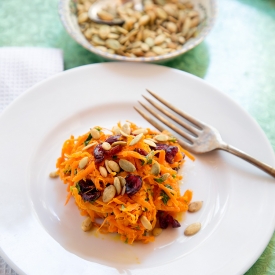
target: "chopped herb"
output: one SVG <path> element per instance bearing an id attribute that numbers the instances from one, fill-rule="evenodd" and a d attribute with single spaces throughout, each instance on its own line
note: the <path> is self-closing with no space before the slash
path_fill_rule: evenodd
<path id="1" fill-rule="evenodd" d="M 169 137 L 169 141 L 175 143 L 177 142 L 177 139 L 175 137 L 171 137 L 170 139 Z"/>
<path id="2" fill-rule="evenodd" d="M 163 174 L 160 178 L 154 178 L 155 181 L 159 183 L 162 183 L 167 180 L 167 178 L 171 175 L 168 173 Z"/>
<path id="3" fill-rule="evenodd" d="M 152 159 L 149 159 L 147 162 L 147 164 L 152 164 Z"/>
<path id="4" fill-rule="evenodd" d="M 144 160 L 140 160 L 142 167 L 145 163 L 145 161 Z"/>
<path id="5" fill-rule="evenodd" d="M 170 198 L 166 193 L 162 190 L 160 194 L 162 196 L 162 200 L 165 205 L 167 205 L 167 203 Z"/>
<path id="6" fill-rule="evenodd" d="M 159 178 L 154 178 L 154 182 L 155 181 L 159 183 L 163 183 L 164 181 L 165 180 L 161 177 Z"/>
<path id="7" fill-rule="evenodd" d="M 77 169 L 75 169 L 74 174 L 75 176 L 77 173 Z"/>
<path id="8" fill-rule="evenodd" d="M 125 209 L 126 208 L 122 203 L 121 207 L 121 211 Z"/>
<path id="9" fill-rule="evenodd" d="M 175 178 L 177 177 L 177 174 L 172 174 L 172 177 Z"/>
<path id="10" fill-rule="evenodd" d="M 87 138 L 84 142 L 84 145 L 87 146 L 92 138 L 92 136 L 90 132 Z"/>
<path id="11" fill-rule="evenodd" d="M 78 183 L 76 183 L 75 187 L 77 188 L 79 194 L 80 190 L 80 187 Z"/>
<path id="12" fill-rule="evenodd" d="M 95 127 L 96 130 L 101 131 L 101 128 L 99 127 Z"/>
<path id="13" fill-rule="evenodd" d="M 71 174 L 71 169 L 70 168 L 68 169 L 64 169 L 63 172 L 65 174 Z"/>
<path id="14" fill-rule="evenodd" d="M 147 153 L 149 154 L 145 157 L 146 159 L 146 164 L 152 164 L 153 156 L 154 158 L 154 153 L 155 153 L 153 149 L 150 153 Z"/>
<path id="15" fill-rule="evenodd" d="M 165 187 L 166 187 L 173 190 L 172 186 L 168 184 L 166 184 Z"/>

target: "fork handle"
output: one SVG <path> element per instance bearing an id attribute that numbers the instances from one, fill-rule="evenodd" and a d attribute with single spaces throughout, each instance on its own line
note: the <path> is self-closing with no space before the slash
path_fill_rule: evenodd
<path id="1" fill-rule="evenodd" d="M 220 149 L 228 152 L 236 156 L 241 158 L 246 161 L 252 164 L 270 175 L 275 178 L 275 169 L 272 167 L 254 158 L 240 150 L 228 144 L 225 144 L 225 143 L 221 145 Z"/>

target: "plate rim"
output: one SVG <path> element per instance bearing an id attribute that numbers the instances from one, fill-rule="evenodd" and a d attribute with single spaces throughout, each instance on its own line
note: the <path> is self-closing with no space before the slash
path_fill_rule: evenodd
<path id="1" fill-rule="evenodd" d="M 79 67 L 68 70 L 57 74 L 41 82 L 36 84 L 25 92 L 23 93 L 17 98 L 1 113 L 0 118 L 0 122 L 3 118 L 7 112 L 8 113 L 11 108 L 12 110 L 17 103 L 21 98 L 36 90 L 40 86 L 46 83 L 51 81 L 56 78 L 58 78 L 62 75 L 72 73 L 79 70 L 84 70 L 93 66 L 112 66 L 117 63 L 123 66 L 128 66 L 132 65 L 137 66 L 137 65 L 142 66 L 159 66 L 169 70 L 173 70 L 187 75 L 189 77 L 194 78 L 207 85 L 213 90 L 218 93 L 221 93 L 226 99 L 230 101 L 246 114 L 254 124 L 257 128 L 257 131 L 260 131 L 262 136 L 266 139 L 266 143 L 270 148 L 272 153 L 273 159 L 273 163 L 275 163 L 275 157 L 273 149 L 266 135 L 255 119 L 244 109 L 235 101 L 228 95 L 220 91 L 216 88 L 202 79 L 189 73 L 175 69 L 166 67 L 162 65 L 146 64 L 135 64 L 125 63 L 114 62 L 110 63 L 106 63 L 92 64 Z M 14 266 L 14 264 L 6 255 L 0 246 L 1 255 L 6 262 L 16 271 L 18 270 L 20 273 L 24 274 L 20 268 L 20 272 L 18 266 Z M 271 236 L 272 238 L 273 232 L 271 235 L 266 245 L 269 243 Z M 263 252 L 266 247 L 265 245 L 261 253 Z M 275 222 L 272 227 L 275 228 Z M 255 260 L 256 260 L 260 257 L 257 256 Z M 244 270 L 247 271 L 248 269 Z"/>

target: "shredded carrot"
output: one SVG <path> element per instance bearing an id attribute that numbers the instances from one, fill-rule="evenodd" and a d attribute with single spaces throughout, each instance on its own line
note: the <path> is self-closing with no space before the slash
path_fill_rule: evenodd
<path id="1" fill-rule="evenodd" d="M 133 123 L 127 122 L 132 134 L 124 135 L 117 134 L 118 130 L 123 127 L 120 123 L 111 130 L 95 127 L 99 133 L 97 139 L 93 138 L 90 132 L 76 138 L 72 136 L 64 142 L 60 156 L 57 160 L 56 165 L 60 177 L 67 186 L 68 193 L 65 204 L 73 197 L 81 215 L 90 217 L 97 230 L 102 233 L 119 233 L 122 241 L 132 244 L 135 240 L 145 243 L 155 241 L 151 230 L 159 225 L 158 212 L 161 211 L 174 217 L 180 212 L 187 211 L 188 205 L 192 199 L 192 191 L 188 190 L 182 195 L 179 185 L 182 176 L 177 172 L 185 162 L 184 157 L 188 156 L 191 160 L 195 159 L 192 155 L 180 146 L 173 137 L 160 144 L 165 144 L 175 152 L 172 156 L 153 138 L 159 133 L 148 128 L 142 129 Z M 116 192 L 109 200 L 104 199 L 104 191 L 111 184 Z M 133 176 L 135 180 L 140 179 L 140 186 L 135 189 L 129 180 L 129 176 Z M 142 130 L 144 134 L 133 144 L 135 136 L 132 132 L 136 130 Z M 134 169 L 129 172 L 124 166 L 120 164 L 120 160 L 127 161 Z M 112 170 L 107 161 L 114 161 L 119 169 Z M 106 149 L 101 146 L 108 139 L 112 149 Z M 171 137 L 168 131 L 162 133 Z M 144 219 L 148 221 L 150 226 L 143 222 Z M 101 224 L 95 219 L 102 219 Z M 112 143 L 119 140 L 118 145 Z M 113 182 L 119 182 L 119 186 Z M 146 141 L 150 139 L 151 143 Z"/>

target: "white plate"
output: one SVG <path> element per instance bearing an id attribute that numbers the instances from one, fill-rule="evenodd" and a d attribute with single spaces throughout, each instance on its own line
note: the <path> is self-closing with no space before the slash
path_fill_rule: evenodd
<path id="1" fill-rule="evenodd" d="M 72 200 L 65 207 L 66 187 L 59 179 L 51 180 L 48 175 L 54 169 L 63 141 L 72 134 L 76 136 L 96 125 L 110 127 L 118 121 L 130 120 L 141 126 L 149 126 L 132 108 L 145 92 L 145 87 L 155 91 L 178 107 L 219 129 L 224 140 L 271 165 L 275 165 L 274 153 L 264 133 L 251 117 L 229 98 L 200 79 L 186 73 L 168 68 L 154 65 L 117 63 L 107 63 L 86 66 L 67 71 L 37 85 L 15 101 L 0 117 L 0 172 L 1 176 L 0 189 L 0 234 L 1 254 L 14 270 L 20 274 L 38 275 L 51 274 L 157 274 L 184 274 L 242 274 L 257 260 L 269 242 L 275 227 L 275 190 L 274 179 L 245 162 L 224 152 L 217 152 L 197 157 L 195 162 L 188 161 L 183 171 L 184 177 L 182 190 L 189 188 L 194 191 L 194 200 L 204 200 L 203 209 L 195 214 L 186 214 L 179 229 L 168 229 L 151 244 L 140 244 L 128 245 L 120 242 L 117 237 L 85 233 L 81 231 L 80 226 L 82 219 Z M 202 228 L 200 232 L 192 237 L 185 237 L 182 230 L 192 222 L 201 222 Z"/>

